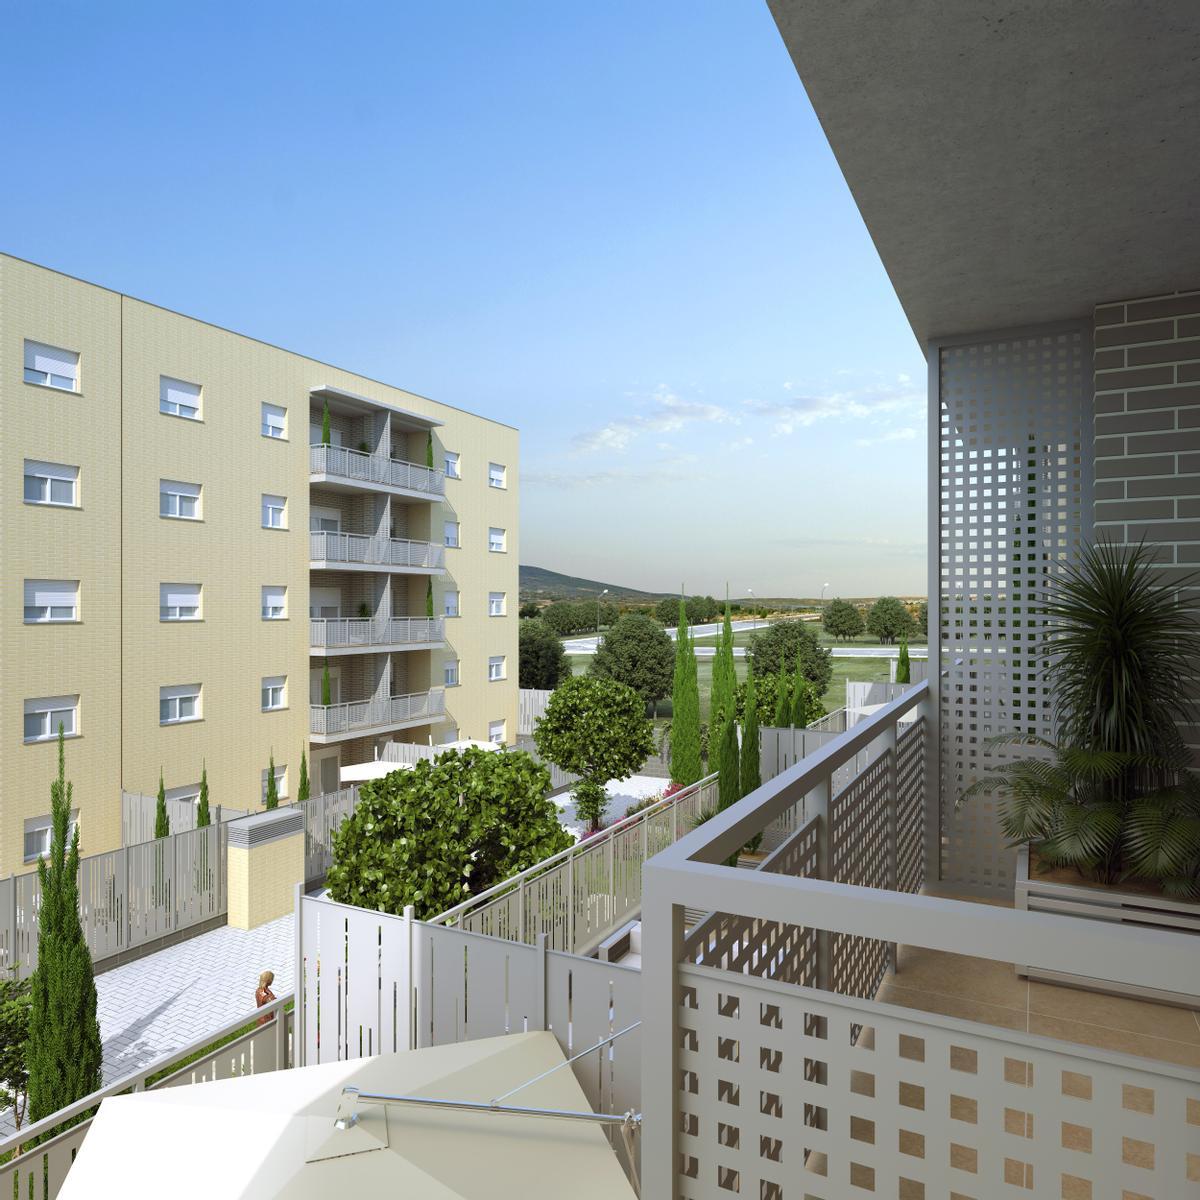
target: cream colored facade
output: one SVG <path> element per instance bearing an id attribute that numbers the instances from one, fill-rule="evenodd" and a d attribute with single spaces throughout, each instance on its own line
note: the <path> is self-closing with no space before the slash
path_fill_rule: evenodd
<path id="1" fill-rule="evenodd" d="M 296 794 L 301 749 L 308 751 L 313 793 L 336 781 L 339 766 L 375 757 L 387 739 L 428 742 L 515 734 L 517 721 L 518 433 L 509 427 L 7 256 L 0 256 L 0 389 L 5 435 L 0 446 L 0 554 L 4 581 L 0 617 L 0 871 L 26 870 L 25 830 L 48 814 L 55 746 L 24 739 L 26 700 L 78 696 L 78 729 L 66 750 L 85 854 L 120 844 L 120 790 L 154 792 L 161 772 L 167 789 L 190 789 L 207 765 L 211 801 L 242 809 L 257 806 L 269 757 L 286 770 L 285 794 Z M 79 581 L 77 621 L 31 624 L 24 620 L 25 580 Z M 43 505 L 25 500 L 25 460 L 78 467 L 76 506 Z M 79 354 L 76 391 L 24 382 L 27 341 Z M 438 469 L 449 451 L 457 455 L 461 478 L 441 480 L 420 469 L 421 488 L 395 488 L 365 479 L 404 460 L 423 468 L 430 435 Z M 199 620 L 160 620 L 160 584 L 200 584 Z M 200 684 L 199 719 L 160 724 L 160 689 Z M 198 519 L 176 519 L 159 513 L 161 480 L 200 486 Z M 327 649 L 310 618 L 310 590 L 339 629 L 372 629 L 365 643 Z M 338 457 L 334 471 L 314 476 L 310 439 L 328 399 Z M 446 618 L 436 636 L 391 643 L 389 630 L 423 628 L 430 579 L 435 615 L 443 614 L 447 589 L 459 593 L 459 616 Z M 159 411 L 163 377 L 200 387 L 198 420 Z M 321 667 L 327 661 L 342 703 L 377 701 L 319 714 Z M 286 586 L 286 619 L 263 619 L 263 586 Z M 286 676 L 284 708 L 263 711 L 262 682 Z M 363 562 L 314 564 L 317 545 L 346 547 Z M 264 528 L 264 496 L 285 497 L 285 528 Z M 286 410 L 284 438 L 263 436 L 264 404 Z M 316 515 L 351 537 L 310 538 Z M 442 549 L 445 521 L 458 521 L 461 547 Z M 401 719 L 389 698 L 412 695 L 415 714 Z M 457 660 L 459 685 L 441 690 L 447 660 Z M 503 658 L 505 679 L 488 682 L 491 658 Z M 490 529 L 504 529 L 504 551 L 489 551 Z M 488 616 L 491 593 L 504 595 L 503 616 Z M 489 484 L 489 464 L 503 467 L 503 488 Z"/>

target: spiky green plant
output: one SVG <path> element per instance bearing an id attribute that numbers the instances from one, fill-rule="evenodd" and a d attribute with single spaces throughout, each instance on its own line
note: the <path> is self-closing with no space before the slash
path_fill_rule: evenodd
<path id="1" fill-rule="evenodd" d="M 163 776 L 160 768 L 160 780 L 157 795 L 155 817 L 155 828 L 154 835 L 156 839 L 166 838 L 170 833 L 170 823 L 167 809 Z"/>
<path id="2" fill-rule="evenodd" d="M 278 808 L 278 791 L 273 753 L 270 754 L 266 783 L 265 807 L 268 811 Z"/>
<path id="3" fill-rule="evenodd" d="M 911 672 L 909 652 L 907 639 L 903 639 L 900 646 L 897 663 L 895 679 L 896 683 L 906 684 L 911 682 Z"/>
<path id="4" fill-rule="evenodd" d="M 208 827 L 211 823 L 211 818 L 209 796 L 209 790 L 207 781 L 206 764 L 202 766 L 202 775 L 196 817 L 196 828 Z"/>
<path id="5" fill-rule="evenodd" d="M 305 751 L 302 746 L 297 793 L 297 803 L 304 803 L 310 799 L 310 782 Z"/>
<path id="6" fill-rule="evenodd" d="M 783 728 L 789 726 L 792 708 L 789 675 L 781 672 L 777 677 L 776 702 L 774 717 L 774 724 L 776 728 Z"/>
<path id="7" fill-rule="evenodd" d="M 321 439 L 322 445 L 327 446 L 331 445 L 331 425 L 329 405 L 327 400 L 323 404 L 321 432 Z"/>
<path id="8" fill-rule="evenodd" d="M 737 722 L 735 716 L 731 713 L 722 723 L 718 748 L 718 808 L 724 809 L 737 802 L 741 797 L 741 780 Z"/>
<path id="9" fill-rule="evenodd" d="M 761 785 L 760 763 L 760 741 L 757 698 L 752 664 L 748 672 L 744 705 L 745 712 L 740 751 L 740 793 L 742 797 L 747 796 Z"/>

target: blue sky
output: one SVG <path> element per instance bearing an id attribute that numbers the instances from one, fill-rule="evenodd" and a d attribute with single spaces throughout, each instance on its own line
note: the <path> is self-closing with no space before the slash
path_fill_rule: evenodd
<path id="1" fill-rule="evenodd" d="M 521 561 L 634 586 L 769 595 L 925 592 L 924 362 L 767 10 L 758 0 L 567 3 L 469 0 L 453 4 L 25 4 L 6 13 L 4 110 L 14 170 L 0 197 L 1 249 L 519 426 L 522 432 Z"/>

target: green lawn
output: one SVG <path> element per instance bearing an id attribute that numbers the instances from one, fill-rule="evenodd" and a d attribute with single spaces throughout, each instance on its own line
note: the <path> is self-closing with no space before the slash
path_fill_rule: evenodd
<path id="1" fill-rule="evenodd" d="M 879 647 L 878 638 L 866 636 L 845 640 L 836 640 L 827 635 L 821 626 L 814 622 L 805 622 L 806 626 L 815 631 L 821 645 L 829 648 L 838 647 Z M 755 630 L 734 631 L 734 645 L 739 646 L 747 646 Z M 715 646 L 719 639 L 720 634 L 707 634 L 695 638 L 695 645 Z M 924 650 L 926 640 L 923 636 L 910 644 L 910 649 L 914 650 L 919 649 Z M 764 622 L 759 625 L 758 633 L 763 631 L 768 623 Z"/>

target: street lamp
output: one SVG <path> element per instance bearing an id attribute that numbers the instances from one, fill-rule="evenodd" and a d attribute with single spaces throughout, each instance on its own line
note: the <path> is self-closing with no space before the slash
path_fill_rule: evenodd
<path id="1" fill-rule="evenodd" d="M 752 608 L 752 634 L 756 631 L 757 605 L 756 602 Z M 748 596 L 753 600 L 756 598 L 753 589 L 748 588 L 747 591 Z"/>
<path id="2" fill-rule="evenodd" d="M 600 604 L 602 596 L 608 593 L 609 589 L 605 588 L 597 597 L 596 606 L 596 631 L 597 641 L 599 641 L 600 621 Z"/>
<path id="3" fill-rule="evenodd" d="M 824 600 L 826 591 L 830 585 L 828 582 L 825 582 L 822 587 L 821 595 L 820 600 L 820 605 L 823 609 Z"/>

